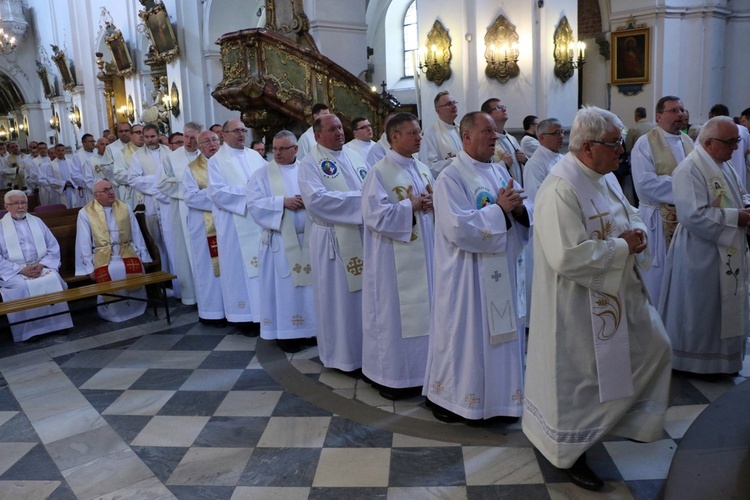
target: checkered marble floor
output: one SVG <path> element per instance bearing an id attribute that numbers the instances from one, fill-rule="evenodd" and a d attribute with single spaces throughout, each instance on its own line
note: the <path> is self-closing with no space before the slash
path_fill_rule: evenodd
<path id="1" fill-rule="evenodd" d="M 74 317 L 77 327 L 66 335 L 52 334 L 31 345 L 0 341 L 0 498 L 61 499 L 118 498 L 243 499 L 488 498 L 539 499 L 606 497 L 648 499 L 660 497 L 673 455 L 690 422 L 711 402 L 745 377 L 708 382 L 674 376 L 673 399 L 662 439 L 646 445 L 610 437 L 588 453 L 589 464 L 607 482 L 604 495 L 581 491 L 539 457 L 521 433 L 519 424 L 479 428 L 436 422 L 420 397 L 398 402 L 387 401 L 361 380 L 321 366 L 314 346 L 294 355 L 284 355 L 274 344 L 239 334 L 230 327 L 216 328 L 199 324 L 194 309 L 179 306 L 172 325 L 148 315 L 118 326 L 98 320 L 94 314 Z"/>

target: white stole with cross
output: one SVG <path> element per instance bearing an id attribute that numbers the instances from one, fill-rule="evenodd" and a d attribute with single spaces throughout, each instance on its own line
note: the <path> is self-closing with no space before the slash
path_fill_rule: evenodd
<path id="1" fill-rule="evenodd" d="M 248 278 L 258 277 L 258 257 L 261 231 L 259 227 L 246 212 L 242 215 L 232 214 L 240 246 L 240 250 L 245 267 L 246 274 Z M 246 186 L 253 172 L 261 166 L 254 168 L 249 153 L 250 149 L 243 148 L 242 153 L 245 157 L 249 171 L 247 175 L 239 160 L 226 144 L 216 152 L 219 167 L 223 177 L 228 185 L 235 185 Z"/>
<path id="2" fill-rule="evenodd" d="M 9 212 L 0 221 L 0 225 L 2 225 L 3 235 L 8 253 L 8 260 L 24 268 L 31 263 L 26 262 L 15 225 Z M 50 269 L 45 268 L 37 278 L 30 278 L 20 274 L 17 275 L 24 279 L 31 297 L 62 290 L 60 281 L 55 273 Z M 37 255 L 37 261 L 41 260 L 47 253 L 47 247 L 40 219 L 28 213 L 26 219 Z"/>
<path id="3" fill-rule="evenodd" d="M 342 150 L 340 154 L 348 159 L 348 164 L 338 160 L 334 155 L 328 153 L 316 145 L 309 153 L 314 159 L 317 167 L 320 171 L 322 183 L 328 191 L 336 191 L 345 192 L 350 191 L 341 169 L 351 165 L 357 174 L 360 185 L 368 171 L 367 163 L 357 154 Z M 341 254 L 350 292 L 362 290 L 362 274 L 364 254 L 362 238 L 359 226 L 344 224 L 334 224 L 336 237 Z"/>
<path id="4" fill-rule="evenodd" d="M 430 300 L 425 259 L 424 241 L 420 217 L 415 217 L 416 223 L 412 229 L 412 234 L 409 242 L 392 240 L 399 300 L 402 334 L 403 338 L 423 336 L 429 334 L 430 314 Z M 385 158 L 372 167 L 379 171 L 390 202 L 396 204 L 407 198 L 407 189 L 412 186 L 416 195 L 417 189 L 408 172 L 386 154 Z M 431 184 L 431 175 L 429 169 L 421 162 L 409 158 L 426 186 Z"/>
<path id="5" fill-rule="evenodd" d="M 725 339 L 745 335 L 742 326 L 747 313 L 747 261 L 745 236 L 746 232 L 743 228 L 733 228 L 730 245 L 726 245 L 720 242 L 723 238 L 715 238 L 719 261 L 723 264 L 719 270 L 719 274 L 721 298 L 721 338 Z M 728 183 L 721 169 L 702 147 L 698 145 L 688 156 L 690 160 L 694 162 L 706 180 L 711 207 L 721 210 L 721 220 L 726 221 L 725 209 L 741 209 L 743 205 L 741 193 L 736 190 L 732 184 Z M 732 170 L 732 166 L 727 166 L 727 170 Z"/>
<path id="6" fill-rule="evenodd" d="M 282 217 L 280 230 L 289 267 L 289 273 L 292 275 L 295 286 L 304 286 L 312 284 L 311 273 L 311 267 L 309 261 L 309 247 L 306 245 L 300 245 L 297 235 L 294 220 L 294 213 L 285 208 Z M 268 164 L 267 168 L 272 196 L 277 196 L 286 197 L 287 195 L 281 168 L 275 160 Z M 307 239 L 308 232 L 306 232 L 303 241 Z"/>
<path id="7" fill-rule="evenodd" d="M 602 403 L 631 396 L 633 392 L 632 370 L 630 361 L 629 336 L 625 306 L 625 296 L 622 282 L 616 294 L 609 294 L 599 291 L 603 281 L 602 273 L 594 273 L 589 288 L 590 310 L 599 387 L 599 396 Z M 574 162 L 558 162 L 550 172 L 568 181 L 574 188 L 584 215 L 584 222 L 590 238 L 594 240 L 604 240 L 608 246 L 608 254 L 613 255 L 615 251 L 614 234 L 615 221 L 608 202 L 582 170 L 587 167 L 574 157 Z M 604 178 L 610 193 L 619 199 L 627 213 L 627 203 L 616 179 L 613 174 L 607 174 Z"/>
<path id="8" fill-rule="evenodd" d="M 491 345 L 497 345 L 518 339 L 516 308 L 511 279 L 511 275 L 507 261 L 508 257 L 506 253 L 482 253 L 481 278 L 482 282 L 483 300 Z M 477 203 L 476 209 L 480 210 L 484 207 L 495 203 L 497 195 L 475 168 L 464 163 L 458 165 L 454 159 L 458 171 Z M 491 168 L 496 177 L 502 181 L 502 176 L 493 163 L 488 163 L 486 167 Z"/>

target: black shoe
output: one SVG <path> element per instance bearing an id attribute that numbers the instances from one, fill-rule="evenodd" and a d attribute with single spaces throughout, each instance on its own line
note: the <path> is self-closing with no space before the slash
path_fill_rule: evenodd
<path id="1" fill-rule="evenodd" d="M 247 322 L 231 323 L 236 329 L 237 327 L 237 332 L 245 336 L 250 337 L 258 337 L 260 334 L 260 327 L 259 323 Z"/>
<path id="2" fill-rule="evenodd" d="M 421 394 L 422 387 L 397 388 L 393 388 L 385 386 L 378 385 L 379 393 L 383 398 L 394 401 L 413 397 L 417 396 Z"/>
<path id="3" fill-rule="evenodd" d="M 301 341 L 301 339 L 277 339 L 276 342 L 277 346 L 284 352 L 293 354 L 301 351 L 305 347 Z"/>
<path id="4" fill-rule="evenodd" d="M 603 481 L 590 469 L 586 462 L 585 453 L 579 457 L 572 467 L 565 469 L 559 469 L 565 472 L 572 483 L 584 489 L 592 491 L 598 491 L 602 489 L 604 485 Z"/>
<path id="5" fill-rule="evenodd" d="M 218 328 L 222 328 L 226 326 L 227 322 L 225 318 L 217 319 L 207 319 L 199 317 L 199 322 L 204 325 Z"/>
<path id="6" fill-rule="evenodd" d="M 433 415 L 436 419 L 442 422 L 449 423 L 460 423 L 465 421 L 464 418 L 432 402 L 430 402 L 431 407 Z"/>
<path id="7" fill-rule="evenodd" d="M 309 346 L 317 346 L 318 342 L 317 337 L 310 337 L 306 338 L 303 338 L 298 340 L 302 341 L 304 345 Z"/>

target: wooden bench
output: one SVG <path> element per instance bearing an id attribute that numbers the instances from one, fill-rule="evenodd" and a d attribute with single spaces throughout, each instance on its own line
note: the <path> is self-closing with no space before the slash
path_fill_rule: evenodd
<path id="1" fill-rule="evenodd" d="M 99 295 L 103 295 L 116 298 L 113 302 L 125 300 L 133 300 L 149 302 L 155 301 L 149 298 L 143 299 L 119 295 L 115 293 L 122 290 L 157 284 L 161 286 L 161 295 L 160 299 L 163 303 L 168 324 L 171 324 L 166 289 L 166 283 L 177 278 L 173 274 L 162 271 L 157 271 L 150 273 L 104 283 L 97 283 L 61 291 L 0 303 L 0 314 L 9 314 L 39 307 L 52 305 L 64 302 L 70 302 Z M 54 314 L 41 316 L 18 322 L 10 323 L 10 326 L 67 313 L 62 312 Z M 157 306 L 153 305 L 156 314 Z"/>

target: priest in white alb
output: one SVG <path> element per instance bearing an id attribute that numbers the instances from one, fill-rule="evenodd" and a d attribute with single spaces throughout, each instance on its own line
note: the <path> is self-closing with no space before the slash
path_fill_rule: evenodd
<path id="1" fill-rule="evenodd" d="M 434 417 L 445 422 L 480 421 L 502 416 L 498 420 L 515 421 L 521 416 L 524 385 L 523 375 L 525 351 L 525 310 L 518 305 L 524 291 L 517 288 L 517 261 L 530 234 L 532 208 L 526 197 L 502 165 L 490 163 L 497 139 L 494 121 L 486 113 L 472 112 L 463 117 L 459 126 L 464 148 L 436 180 L 434 193 L 435 227 L 434 275 L 436 292 L 433 307 L 428 361 L 423 393 L 431 403 Z"/>
<path id="2" fill-rule="evenodd" d="M 225 144 L 208 160 L 208 194 L 213 206 L 213 217 L 217 233 L 222 290 L 227 321 L 235 323 L 245 323 L 241 326 L 247 333 L 256 334 L 257 326 L 249 323 L 260 323 L 260 285 L 258 275 L 258 257 L 261 231 L 248 212 L 249 181 L 255 171 L 267 163 L 257 152 L 245 146 L 247 129 L 241 120 L 233 119 L 223 124 Z"/>
<path id="3" fill-rule="evenodd" d="M 462 146 L 462 139 L 459 133 L 459 127 L 455 123 L 458 113 L 457 102 L 448 91 L 442 91 L 435 95 L 434 103 L 437 119 L 434 124 L 424 131 L 423 142 L 419 154 L 419 160 L 430 168 L 435 179 L 442 170 L 451 163 L 451 159 L 455 157 Z"/>
<path id="4" fill-rule="evenodd" d="M 678 224 L 667 255 L 659 309 L 672 345 L 673 369 L 700 374 L 735 374 L 742 369 L 750 323 L 750 312 L 748 308 L 748 258 L 747 231 L 750 221 L 750 198 L 730 162 L 734 152 L 742 142 L 737 126 L 730 117 L 720 116 L 711 119 L 702 126 L 698 139 L 699 145 L 679 164 L 672 174 L 672 181 Z"/>
<path id="5" fill-rule="evenodd" d="M 574 484 L 589 490 L 600 490 L 604 483 L 586 462 L 585 452 L 608 433 L 639 441 L 651 441 L 662 438 L 664 417 L 668 401 L 671 370 L 669 340 L 656 310 L 649 300 L 640 272 L 640 267 L 648 264 L 646 228 L 624 195 L 614 174 L 623 150 L 622 123 L 612 112 L 593 107 L 585 107 L 576 114 L 570 134 L 569 153 L 554 166 L 537 193 L 535 203 L 534 252 L 534 275 L 522 429 L 535 447 L 556 467 L 563 470 Z"/>
<path id="6" fill-rule="evenodd" d="M 187 233 L 192 255 L 191 264 L 195 283 L 200 284 L 195 289 L 199 321 L 220 326 L 225 323 L 225 313 L 220 274 L 219 254 L 216 228 L 212 211 L 213 205 L 208 196 L 208 160 L 219 150 L 220 140 L 216 133 L 208 130 L 199 134 L 197 142 L 201 154 L 187 166 L 183 178 L 183 194 L 185 204 L 188 208 L 187 221 Z"/>
<path id="7" fill-rule="evenodd" d="M 364 117 L 357 117 L 352 120 L 351 124 L 352 132 L 355 138 L 345 144 L 344 148 L 350 148 L 366 160 L 372 148 L 376 144 L 373 140 L 373 128 L 368 119 Z"/>
<path id="8" fill-rule="evenodd" d="M 323 366 L 349 372 L 360 369 L 362 364 L 362 273 L 363 267 L 361 186 L 368 170 L 365 160 L 354 152 L 342 150 L 344 143 L 343 125 L 335 114 L 320 116 L 313 124 L 317 144 L 299 164 L 299 187 L 305 208 L 312 223 L 310 233 L 306 235 L 309 245 L 317 326 L 318 349 Z"/>
<path id="9" fill-rule="evenodd" d="M 259 275 L 261 287 L 261 337 L 268 340 L 275 340 L 281 349 L 287 352 L 297 352 L 306 346 L 311 345 L 316 334 L 316 325 L 312 289 L 312 276 L 308 250 L 304 244 L 307 215 L 298 186 L 297 141 L 293 133 L 282 130 L 273 137 L 273 152 L 274 160 L 254 173 L 249 183 L 249 213 L 262 230 L 259 258 Z"/>
<path id="10" fill-rule="evenodd" d="M 8 212 L 0 221 L 0 293 L 5 301 L 9 301 L 64 290 L 67 286 L 58 273 L 60 262 L 60 247 L 53 235 L 41 219 L 27 213 L 28 204 L 26 194 L 18 190 L 11 190 L 4 195 L 5 208 Z M 11 331 L 15 342 L 25 341 L 34 336 L 72 327 L 73 325 L 66 302 L 6 315 L 10 323 L 28 320 L 51 314 L 56 315 L 11 326 Z"/>
<path id="11" fill-rule="evenodd" d="M 420 394 L 424 378 L 427 357 L 431 307 L 433 292 L 433 265 L 434 219 L 432 211 L 432 175 L 427 166 L 412 157 L 419 151 L 422 138 L 418 119 L 410 113 L 400 113 L 391 119 L 386 129 L 391 148 L 383 159 L 372 167 L 363 185 L 362 200 L 362 213 L 365 226 L 364 241 L 363 314 L 363 374 L 370 379 L 383 397 L 393 400 Z"/>
<path id="12" fill-rule="evenodd" d="M 99 283 L 122 279 L 143 273 L 143 263 L 152 262 L 137 221 L 131 209 L 123 202 L 116 199 L 114 187 L 108 180 L 100 180 L 94 184 L 93 192 L 95 200 L 85 205 L 78 213 L 76 236 L 76 275 L 89 275 L 91 279 Z M 111 303 L 106 297 L 98 296 L 98 315 L 107 321 L 120 322 L 139 316 L 145 312 L 147 304 L 145 287 L 140 287 L 134 290 L 124 290 L 117 294 L 134 298 Z"/>

